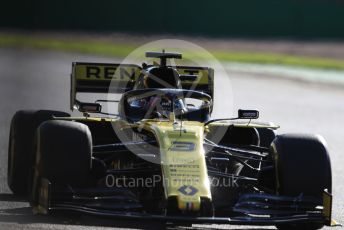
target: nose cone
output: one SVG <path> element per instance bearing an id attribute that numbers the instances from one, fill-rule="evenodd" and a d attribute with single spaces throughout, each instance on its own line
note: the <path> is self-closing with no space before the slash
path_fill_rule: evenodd
<path id="1" fill-rule="evenodd" d="M 205 158 L 205 152 L 203 146 L 203 139 L 204 127 L 201 122 L 185 121 L 183 124 L 183 130 L 182 135 L 179 128 L 175 128 L 172 122 L 166 122 L 152 123 L 151 127 L 154 131 L 159 143 L 161 158 L 162 169 L 164 180 L 164 186 L 166 198 L 175 197 L 177 198 L 177 205 L 179 210 L 196 212 L 200 210 L 201 204 L 201 198 L 207 198 L 211 200 L 211 194 Z"/>

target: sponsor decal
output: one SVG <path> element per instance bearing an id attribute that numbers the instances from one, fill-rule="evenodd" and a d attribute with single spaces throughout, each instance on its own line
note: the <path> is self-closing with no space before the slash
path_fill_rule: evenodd
<path id="1" fill-rule="evenodd" d="M 196 194 L 198 191 L 198 189 L 194 188 L 196 187 L 184 185 L 177 190 L 184 195 L 188 196 L 192 196 Z"/>
<path id="2" fill-rule="evenodd" d="M 113 66 L 85 66 L 86 70 L 86 78 L 89 79 L 101 79 L 106 80 L 119 79 L 123 80 L 125 79 L 130 80 L 134 80 L 135 78 L 135 74 L 137 70 L 136 68 L 128 68 Z M 119 72 L 116 71 L 119 70 Z"/>
<path id="3" fill-rule="evenodd" d="M 180 142 L 174 141 L 172 144 L 171 148 L 170 146 L 170 151 L 179 151 L 183 152 L 188 151 L 193 151 L 195 148 L 195 144 L 190 142 Z"/>

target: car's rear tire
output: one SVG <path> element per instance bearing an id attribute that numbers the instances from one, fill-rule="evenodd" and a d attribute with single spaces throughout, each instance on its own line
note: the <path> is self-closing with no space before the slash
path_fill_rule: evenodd
<path id="1" fill-rule="evenodd" d="M 7 174 L 8 185 L 12 192 L 16 195 L 28 195 L 29 179 L 30 169 L 32 165 L 31 159 L 33 154 L 33 149 L 34 137 L 37 127 L 43 122 L 49 120 L 53 118 L 53 116 L 62 117 L 70 116 L 68 113 L 56 111 L 44 110 L 35 111 L 27 110 L 22 110 L 17 112 L 13 117 L 11 122 L 10 131 L 8 151 L 8 176 Z"/>
<path id="2" fill-rule="evenodd" d="M 271 148 L 275 161 L 277 180 L 277 191 L 279 195 L 296 196 L 302 194 L 317 197 L 321 200 L 323 192 L 326 188 L 330 193 L 332 189 L 332 180 L 330 159 L 325 142 L 322 137 L 313 135 L 285 134 L 283 135 L 278 135 L 272 143 Z M 322 228 L 324 224 L 318 223 L 304 223 L 302 224 L 284 224 L 276 226 L 279 229 L 311 229 L 313 230 Z"/>
<path id="3" fill-rule="evenodd" d="M 67 121 L 57 121 L 49 121 L 45 122 L 37 129 L 36 138 L 35 170 L 30 200 L 31 205 L 35 206 L 37 203 L 39 195 L 38 193 L 40 184 L 42 178 L 48 179 L 52 184 L 78 186 L 85 186 L 89 181 L 92 164 L 92 138 L 89 128 L 85 125 L 77 122 Z"/>

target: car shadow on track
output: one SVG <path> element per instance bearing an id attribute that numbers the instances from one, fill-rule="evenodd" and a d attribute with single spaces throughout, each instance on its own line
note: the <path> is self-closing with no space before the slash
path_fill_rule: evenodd
<path id="1" fill-rule="evenodd" d="M 20 197 L 9 194 L 0 194 L 0 223 L 12 223 L 16 225 L 20 228 L 25 225 L 30 224 L 62 225 L 77 226 L 100 227 L 109 227 L 123 229 L 121 228 L 130 229 L 171 229 L 169 230 L 178 229 L 190 229 L 194 230 L 209 229 L 220 229 L 218 228 L 214 228 L 210 225 L 204 226 L 200 225 L 194 226 L 167 225 L 164 223 L 150 221 L 134 220 L 125 220 L 100 218 L 86 215 L 80 215 L 76 213 L 61 213 L 59 212 L 52 215 L 34 215 L 32 211 L 24 197 Z M 236 227 L 234 226 L 229 229 L 236 229 Z M 6 205 L 2 204 L 6 203 Z"/>

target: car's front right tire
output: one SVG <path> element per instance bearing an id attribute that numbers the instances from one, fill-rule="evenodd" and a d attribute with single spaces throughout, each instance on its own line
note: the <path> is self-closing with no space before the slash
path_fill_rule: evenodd
<path id="1" fill-rule="evenodd" d="M 42 177 L 48 180 L 53 184 L 61 185 L 80 186 L 86 185 L 89 181 L 92 164 L 92 138 L 89 128 L 85 125 L 77 122 L 69 121 L 59 121 L 57 120 L 44 122 L 38 129 L 36 133 L 36 142 L 35 169 L 30 202 L 32 206 L 37 205 L 39 197 L 39 190 Z"/>
<path id="2" fill-rule="evenodd" d="M 36 130 L 39 126 L 39 125 L 45 121 L 53 119 L 54 116 L 59 117 L 69 117 L 70 115 L 64 112 L 47 110 L 21 110 L 16 112 L 12 119 L 10 129 L 8 152 L 8 171 L 7 178 L 8 186 L 15 195 L 22 195 L 26 196 L 28 193 L 31 181 L 30 177 L 32 165 L 32 158 L 34 154 L 34 138 Z"/>

